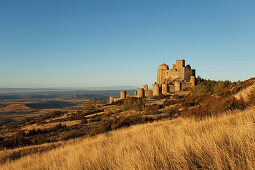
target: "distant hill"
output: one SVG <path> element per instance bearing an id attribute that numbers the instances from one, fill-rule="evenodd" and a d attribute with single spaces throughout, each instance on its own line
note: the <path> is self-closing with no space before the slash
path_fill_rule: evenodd
<path id="1" fill-rule="evenodd" d="M 110 90 L 110 86 L 109 89 L 105 90 L 100 90 L 100 88 L 98 88 L 93 90 L 86 89 L 88 90 L 75 90 L 65 89 L 67 90 L 61 89 L 63 90 L 57 89 L 0 89 L 0 100 L 7 100 L 12 99 L 10 100 L 17 99 L 44 99 L 65 98 L 75 97 L 84 98 L 94 98 L 94 97 L 102 99 L 108 99 L 109 97 L 110 96 L 119 97 L 119 91 L 121 90 Z M 128 90 L 128 87 L 127 89 L 127 93 L 129 94 L 133 94 L 135 90 Z"/>
<path id="2" fill-rule="evenodd" d="M 103 87 L 104 86 L 100 87 L 89 87 L 85 89 L 88 90 L 134 90 L 138 88 L 135 86 L 109 86 Z"/>

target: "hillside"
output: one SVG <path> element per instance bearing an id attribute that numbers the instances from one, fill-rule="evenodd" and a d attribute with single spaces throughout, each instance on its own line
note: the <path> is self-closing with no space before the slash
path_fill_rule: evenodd
<path id="1" fill-rule="evenodd" d="M 197 119 L 202 119 L 208 116 L 212 116 L 219 115 L 224 112 L 232 110 L 243 110 L 250 105 L 249 101 L 239 100 L 232 96 L 250 87 L 254 84 L 254 78 L 243 82 L 215 81 L 200 79 L 198 83 L 190 92 L 181 93 L 172 93 L 167 95 L 139 98 L 132 97 L 109 104 L 105 104 L 105 100 L 96 99 L 80 100 L 75 101 L 69 100 L 57 100 L 26 102 L 23 103 L 16 101 L 11 106 L 10 103 L 3 103 L 1 111 L 5 114 L 11 111 L 15 111 L 16 116 L 29 116 L 29 111 L 40 116 L 29 118 L 24 120 L 11 123 L 12 120 L 3 117 L 0 122 L 3 125 L 0 128 L 0 149 L 9 149 L 46 143 L 64 141 L 74 138 L 86 136 L 87 137 L 107 132 L 132 125 L 145 123 L 165 119 L 174 119 L 180 117 L 193 117 Z M 74 104 L 78 106 L 71 106 Z"/>
<path id="2" fill-rule="evenodd" d="M 18 169 L 16 163 L 24 165 L 24 169 L 36 166 L 43 166 L 39 169 L 61 169 L 65 167 L 73 170 L 76 165 L 82 169 L 86 167 L 93 168 L 118 169 L 122 166 L 135 169 L 144 168 L 150 169 L 171 168 L 197 168 L 242 167 L 254 166 L 250 161 L 254 158 L 243 154 L 243 149 L 254 147 L 251 143 L 253 136 L 249 128 L 253 128 L 254 119 L 255 91 L 252 87 L 255 82 L 254 78 L 242 82 L 216 81 L 199 79 L 198 84 L 189 91 L 156 96 L 139 98 L 131 97 L 106 105 L 103 100 L 93 98 L 81 103 L 77 106 L 56 110 L 50 113 L 4 125 L 9 119 L 4 120 L 0 129 L 0 164 L 12 169 Z M 37 103 L 33 103 L 18 105 L 23 109 L 43 107 L 51 107 L 52 103 L 44 102 Z M 236 94 L 245 92 L 248 96 L 246 100 L 234 98 Z M 62 106 L 63 102 L 53 103 L 53 107 Z M 40 163 L 32 163 L 34 158 L 40 159 Z M 8 105 L 3 103 L 2 108 L 8 109 Z M 217 155 L 209 155 L 218 149 Z M 236 159 L 240 162 L 230 162 Z M 240 156 L 241 161 L 235 156 Z M 250 135 L 251 139 L 244 135 Z M 245 128 L 249 129 L 245 133 Z M 49 110 L 45 108 L 41 110 Z M 224 113 L 232 113 L 227 115 Z"/>
<path id="3" fill-rule="evenodd" d="M 193 119 L 185 119 L 181 118 L 174 120 L 169 120 L 161 121 L 135 126 L 80 140 L 69 141 L 68 143 L 62 143 L 61 146 L 41 154 L 37 153 L 22 157 L 12 162 L 7 162 L 3 164 L 1 169 L 90 169 L 194 169 L 198 168 L 215 169 L 253 169 L 255 165 L 255 142 L 255 126 L 254 122 L 255 118 L 255 108 L 251 108 L 245 111 L 233 112 L 216 117 L 207 118 L 201 121 L 197 121 Z M 11 151 L 1 151 L 0 155 L 9 155 L 12 153 L 18 153 L 18 149 Z M 53 147 L 48 144 L 43 147 Z"/>

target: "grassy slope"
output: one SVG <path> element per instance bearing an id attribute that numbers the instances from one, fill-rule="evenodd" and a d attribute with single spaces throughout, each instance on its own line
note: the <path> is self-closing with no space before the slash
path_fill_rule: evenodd
<path id="1" fill-rule="evenodd" d="M 167 169 L 171 168 L 184 169 L 204 168 L 213 169 L 255 169 L 255 108 L 251 108 L 245 111 L 223 115 L 219 117 L 209 118 L 202 121 L 197 121 L 190 119 L 181 119 L 161 121 L 147 124 L 139 125 L 128 128 L 115 131 L 82 140 L 78 140 L 41 154 L 34 154 L 26 156 L 11 162 L 7 162 L 0 167 L 0 169 L 100 169 Z"/>

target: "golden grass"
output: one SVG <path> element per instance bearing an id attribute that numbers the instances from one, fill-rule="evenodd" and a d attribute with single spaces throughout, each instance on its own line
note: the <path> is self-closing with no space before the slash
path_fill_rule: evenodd
<path id="1" fill-rule="evenodd" d="M 255 82 L 254 84 L 242 90 L 233 96 L 236 98 L 240 100 L 242 97 L 246 102 L 248 100 L 248 96 L 251 91 L 255 88 Z"/>
<path id="2" fill-rule="evenodd" d="M 225 114 L 219 117 L 208 118 L 202 121 L 197 121 L 190 119 L 181 119 L 161 121 L 142 125 L 132 126 L 134 127 L 119 130 L 74 142 L 62 146 L 40 154 L 34 154 L 26 156 L 14 161 L 8 161 L 0 167 L 2 169 L 195 169 L 199 168 L 208 169 L 255 169 L 255 107 L 248 110 L 231 114 Z"/>
<path id="3" fill-rule="evenodd" d="M 57 122 L 48 123 L 42 124 L 36 124 L 28 125 L 23 127 L 22 130 L 27 131 L 34 129 L 42 129 L 40 130 L 51 128 L 59 124 L 69 126 L 77 125 L 80 124 L 81 120 L 73 120 L 73 121 Z"/>

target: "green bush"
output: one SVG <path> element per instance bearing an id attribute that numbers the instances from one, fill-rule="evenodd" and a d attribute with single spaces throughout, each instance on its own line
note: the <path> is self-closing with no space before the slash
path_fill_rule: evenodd
<path id="1" fill-rule="evenodd" d="M 219 95 L 224 95 L 226 96 L 228 91 L 230 90 L 226 89 L 232 85 L 232 82 L 228 80 L 224 81 L 218 81 L 218 83 L 214 86 L 213 91 Z"/>
<path id="2" fill-rule="evenodd" d="M 209 94 L 211 91 L 212 93 L 212 91 L 211 87 L 204 84 L 199 84 L 195 86 L 193 87 L 192 87 L 190 91 L 191 95 L 197 96 L 201 96 Z"/>

